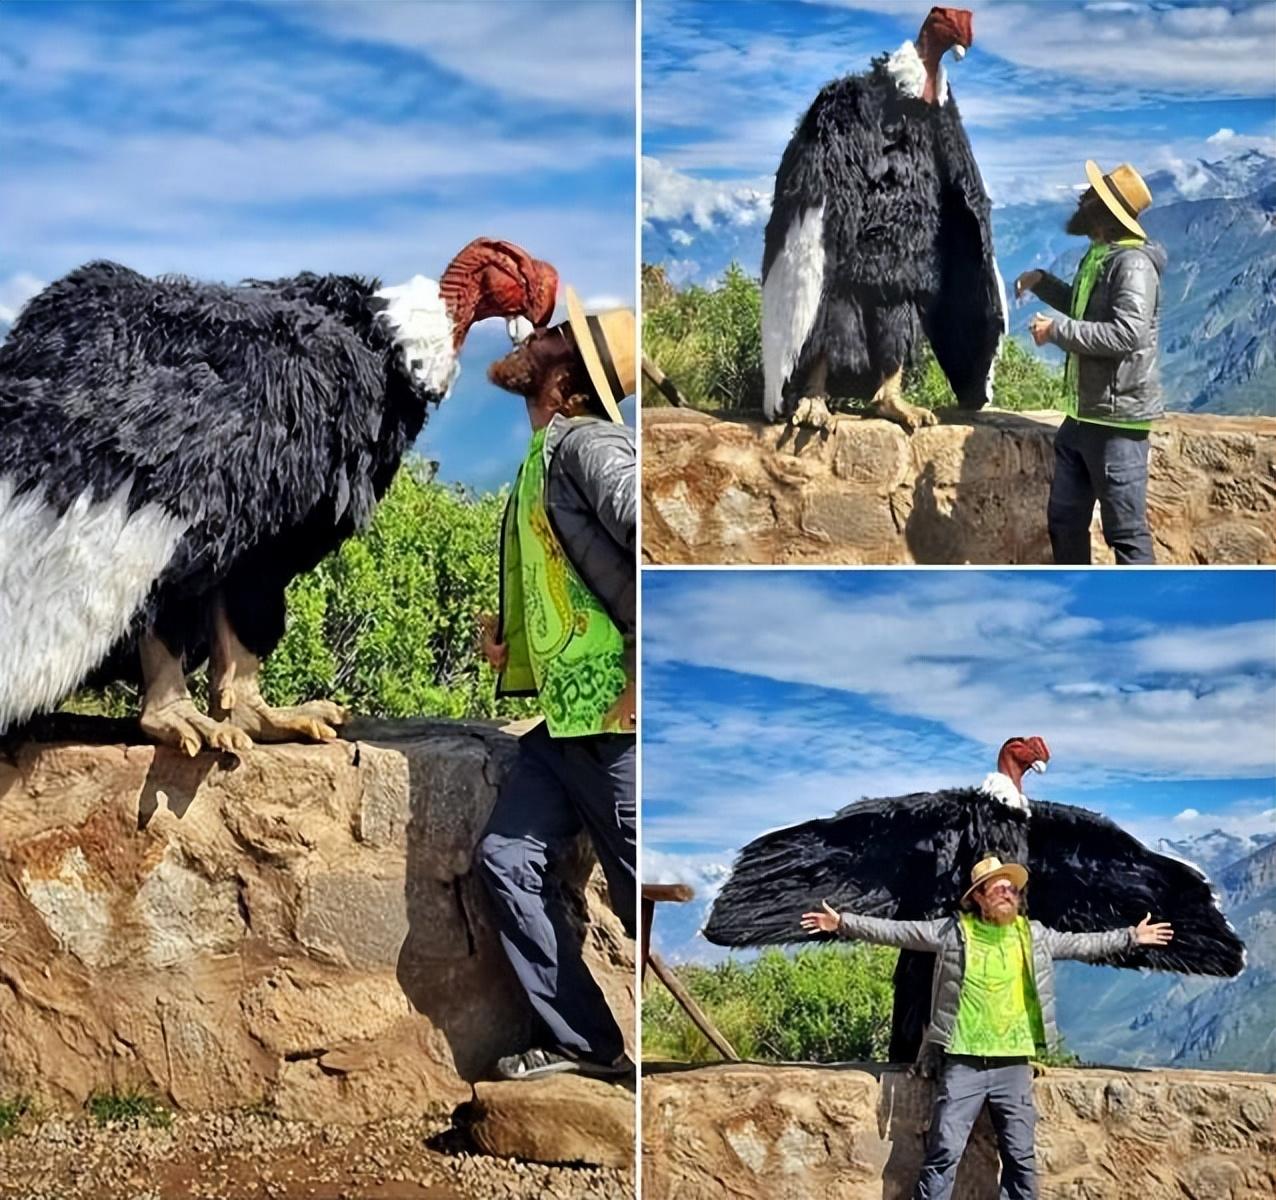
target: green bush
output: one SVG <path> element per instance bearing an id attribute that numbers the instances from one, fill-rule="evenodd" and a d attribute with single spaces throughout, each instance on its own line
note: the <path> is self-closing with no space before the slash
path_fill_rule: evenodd
<path id="1" fill-rule="evenodd" d="M 263 664 L 263 694 L 273 705 L 290 705 L 314 698 L 331 699 L 362 715 L 396 717 L 427 715 L 454 717 L 514 716 L 532 711 L 532 701 L 495 701 L 493 675 L 477 647 L 475 617 L 481 611 L 496 611 L 499 591 L 499 525 L 506 493 L 472 496 L 462 489 L 436 482 L 424 462 L 410 460 L 399 472 L 366 531 L 349 539 L 312 572 L 293 581 L 287 592 L 288 622 L 284 639 Z M 81 692 L 64 706 L 71 711 L 120 716 L 136 714 L 139 701 L 135 689 L 115 684 L 106 690 Z M 192 678 L 192 693 L 203 701 L 202 671 Z"/>
<path id="2" fill-rule="evenodd" d="M 881 946 L 809 946 L 790 956 L 773 949 L 746 963 L 733 958 L 712 967 L 690 965 L 674 968 L 699 1005 L 742 1057 L 765 1061 L 854 1061 L 884 1059 L 889 1043 L 894 990 L 892 978 L 897 952 Z M 654 976 L 648 979 L 643 1002 L 643 1052 L 645 1057 L 664 1057 L 693 1062 L 714 1060 L 719 1056 Z"/>
<path id="3" fill-rule="evenodd" d="M 763 386 L 761 355 L 761 285 L 733 262 L 718 288 L 709 290 L 695 286 L 674 290 L 659 267 L 643 266 L 643 352 L 665 372 L 694 407 L 711 410 L 760 409 Z M 1005 337 L 1001 345 L 994 378 L 994 407 L 1014 411 L 1063 408 L 1063 372 L 1043 362 L 1017 341 Z M 935 410 L 955 406 L 957 401 L 927 342 L 923 342 L 917 362 L 905 372 L 903 397 L 912 404 Z M 656 406 L 666 402 L 655 388 L 644 388 L 644 402 Z"/>
<path id="4" fill-rule="evenodd" d="M 643 312 L 643 354 L 659 365 L 696 408 L 736 410 L 760 406 L 762 386 L 761 335 L 761 286 L 736 263 L 730 264 L 719 287 L 711 290 L 693 286 L 679 291 L 657 285 L 648 268 L 644 274 L 644 295 L 653 301 Z M 662 397 L 651 387 L 643 390 L 649 402 L 662 403 Z"/>

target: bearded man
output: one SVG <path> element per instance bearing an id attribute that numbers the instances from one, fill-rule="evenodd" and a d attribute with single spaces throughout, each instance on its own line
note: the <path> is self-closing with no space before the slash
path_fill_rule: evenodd
<path id="1" fill-rule="evenodd" d="M 1137 170 L 1125 163 L 1105 175 L 1093 161 L 1085 162 L 1088 184 L 1066 226 L 1067 233 L 1088 237 L 1091 242 L 1071 286 L 1044 270 L 1028 270 L 1015 281 L 1016 296 L 1030 290 L 1064 316 L 1035 315 L 1029 329 L 1037 345 L 1051 342 L 1065 350 L 1066 417 L 1055 438 L 1055 467 L 1048 507 L 1048 524 L 1055 563 L 1081 566 L 1091 562 L 1089 527 L 1097 498 L 1104 536 L 1118 564 L 1151 564 L 1155 559 L 1146 510 L 1150 424 L 1164 412 L 1157 365 L 1161 277 L 1168 259 L 1164 247 L 1150 241 L 1137 218 L 1151 203 L 1151 194 Z"/>
<path id="2" fill-rule="evenodd" d="M 1141 945 L 1165 945 L 1174 935 L 1169 923 L 1152 923 L 1150 913 L 1136 926 L 1092 933 L 1058 931 L 1026 918 L 1019 909 L 1029 876 L 1025 867 L 990 856 L 976 864 L 957 916 L 927 921 L 897 921 L 836 912 L 827 904 L 802 916 L 800 925 L 809 933 L 822 932 L 936 955 L 931 1014 L 919 1055 L 919 1064 L 937 1054 L 942 1057 L 923 1164 L 912 1200 L 949 1200 L 967 1141 L 983 1104 L 988 1103 L 1001 1161 L 1002 1200 L 1035 1200 L 1035 1113 L 1030 1059 L 1057 1045 L 1052 960 L 1069 958 L 1098 963 Z"/>
<path id="3" fill-rule="evenodd" d="M 488 371 L 493 384 L 524 397 L 532 436 L 501 523 L 501 609 L 497 620 L 485 620 L 484 653 L 498 674 L 498 696 L 538 696 L 545 720 L 520 738 L 517 760 L 502 789 L 478 848 L 476 861 L 497 908 L 501 942 L 540 1023 L 537 1045 L 498 1061 L 497 1074 L 515 1080 L 568 1070 L 603 1076 L 631 1071 L 622 1033 L 584 961 L 552 863 L 584 829 L 590 837 L 607 880 L 610 902 L 631 938 L 636 928 L 635 701 L 636 465 L 634 433 L 623 424 L 618 404 L 635 389 L 635 320 L 628 308 L 587 316 L 571 288 L 567 289 L 568 322 L 534 333 Z"/>

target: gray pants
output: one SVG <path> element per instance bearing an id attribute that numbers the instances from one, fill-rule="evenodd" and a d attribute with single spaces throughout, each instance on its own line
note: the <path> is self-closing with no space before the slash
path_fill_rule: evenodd
<path id="1" fill-rule="evenodd" d="M 601 991 L 581 957 L 579 941 L 568 918 L 566 899 L 556 877 L 548 870 L 556 856 L 584 829 L 588 832 L 607 881 L 611 903 L 631 938 L 636 929 L 635 737 L 626 733 L 554 739 L 542 723 L 521 737 L 516 763 L 505 781 L 476 852 L 476 863 L 495 902 L 501 943 L 544 1029 L 543 1046 L 595 1062 L 612 1063 L 624 1051 L 624 1040 Z"/>
<path id="2" fill-rule="evenodd" d="M 1033 1101 L 1031 1065 L 1024 1060 L 1009 1060 L 1011 1065 L 996 1065 L 1007 1060 L 947 1055 L 936 1093 L 924 1162 L 912 1200 L 949 1200 L 955 1183 L 958 1166 L 976 1120 L 985 1102 L 989 1108 L 1002 1165 L 1000 1200 L 1032 1200 L 1036 1196 L 1034 1144 L 1036 1113 Z"/>
<path id="3" fill-rule="evenodd" d="M 1149 433 L 1077 421 L 1068 416 L 1061 425 L 1054 440 L 1054 472 L 1046 515 L 1055 564 L 1084 565 L 1091 563 L 1090 524 L 1097 498 L 1105 541 L 1113 550 L 1117 564 L 1149 564 L 1156 561 L 1147 517 Z"/>

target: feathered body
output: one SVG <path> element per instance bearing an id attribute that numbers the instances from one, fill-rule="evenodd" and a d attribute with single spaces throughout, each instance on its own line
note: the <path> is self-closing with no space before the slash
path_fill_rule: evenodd
<path id="1" fill-rule="evenodd" d="M 789 142 L 777 173 L 763 260 L 763 350 L 767 414 L 778 414 L 786 390 L 799 385 L 819 358 L 826 359 L 830 394 L 871 396 L 885 377 L 914 360 L 924 334 L 963 407 L 979 408 L 991 397 L 991 370 L 1005 322 L 1004 291 L 993 256 L 989 200 L 941 66 L 936 104 L 921 98 L 926 71 L 910 41 L 894 54 L 875 59 L 869 72 L 836 80 L 821 90 Z"/>
<path id="2" fill-rule="evenodd" d="M 797 917 L 826 898 L 836 910 L 894 919 L 932 919 L 955 913 L 975 863 L 991 854 L 1029 867 L 1026 907 L 1032 918 L 1067 932 L 1134 926 L 1149 911 L 1173 922 L 1175 939 L 1169 945 L 1130 952 L 1116 965 L 1219 976 L 1237 975 L 1245 962 L 1243 946 L 1219 909 L 1208 879 L 1192 865 L 1151 851 L 1104 816 L 1075 806 L 1037 801 L 1028 809 L 1010 806 L 980 789 L 968 788 L 860 801 L 831 816 L 765 834 L 744 847 L 715 903 L 703 934 L 711 942 L 732 947 L 807 941 Z M 893 1062 L 914 1060 L 929 1014 L 934 955 L 905 951 L 899 957 L 890 1056 Z"/>
<path id="3" fill-rule="evenodd" d="M 111 262 L 95 262 L 71 273 L 28 302 L 0 350 L 0 622 L 6 646 L 0 669 L 0 730 L 56 704 L 89 677 L 137 676 L 137 638 L 148 629 L 190 668 L 207 654 L 211 605 L 220 603 L 236 637 L 263 658 L 284 633 L 284 587 L 369 521 L 403 456 L 456 374 L 456 350 L 475 311 L 458 328 L 438 284 L 419 276 L 403 287 L 382 289 L 376 280 L 328 274 L 225 287 L 178 278 L 151 279 Z"/>

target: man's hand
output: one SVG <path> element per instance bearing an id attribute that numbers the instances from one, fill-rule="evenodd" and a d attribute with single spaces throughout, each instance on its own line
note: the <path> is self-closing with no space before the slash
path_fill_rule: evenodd
<path id="1" fill-rule="evenodd" d="M 1032 291 L 1044 275 L 1044 271 L 1037 269 L 1030 269 L 1020 274 L 1015 281 L 1014 286 L 1016 299 L 1022 298 L 1024 291 Z"/>
<path id="2" fill-rule="evenodd" d="M 1049 341 L 1053 332 L 1054 323 L 1052 319 L 1042 314 L 1035 314 L 1029 324 L 1029 331 L 1035 343 L 1040 346 Z"/>
<path id="3" fill-rule="evenodd" d="M 604 716 L 603 727 L 605 731 L 626 733 L 633 732 L 636 727 L 636 697 L 633 679 L 629 679 L 623 691 Z"/>
<path id="4" fill-rule="evenodd" d="M 840 923 L 840 915 L 826 901 L 822 901 L 822 910 L 805 913 L 801 918 L 801 926 L 808 933 L 822 932 L 831 933 L 836 931 Z"/>
<path id="5" fill-rule="evenodd" d="M 508 659 L 508 645 L 496 640 L 497 617 L 490 613 L 481 613 L 477 619 L 480 636 L 480 647 L 488 663 L 495 672 L 503 670 Z"/>
<path id="6" fill-rule="evenodd" d="M 1149 912 L 1133 930 L 1137 943 L 1141 945 L 1165 945 L 1173 938 L 1172 926 L 1167 922 L 1159 923 L 1151 923 L 1151 915 Z"/>

